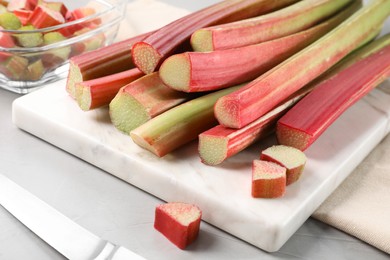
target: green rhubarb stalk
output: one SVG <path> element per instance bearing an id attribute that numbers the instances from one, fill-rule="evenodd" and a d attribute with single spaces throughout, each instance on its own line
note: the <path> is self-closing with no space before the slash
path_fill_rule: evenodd
<path id="1" fill-rule="evenodd" d="M 199 142 L 198 149 L 201 160 L 204 164 L 211 165 L 217 165 L 248 147 L 259 140 L 266 137 L 275 131 L 276 122 L 283 114 L 313 89 L 314 86 L 308 86 L 299 91 L 289 98 L 284 102 L 266 114 L 255 121 L 240 129 L 227 128 L 221 125 L 218 125 L 204 132 L 199 135 Z"/>
<path id="2" fill-rule="evenodd" d="M 352 0 L 304 0 L 275 12 L 268 14 L 248 19 L 201 29 L 194 32 L 191 38 L 191 45 L 195 51 L 207 51 L 227 49 L 250 45 L 275 39 L 309 28 L 319 22 L 329 17 L 352 2 Z"/>
<path id="3" fill-rule="evenodd" d="M 230 87 L 192 100 L 173 108 L 150 120 L 144 124 L 130 132 L 130 136 L 136 144 L 148 150 L 158 156 L 161 157 L 173 151 L 183 145 L 193 140 L 195 140 L 200 133 L 216 125 L 217 122 L 214 116 L 213 107 L 217 99 L 234 91 L 240 88 L 241 86 Z"/>
<path id="4" fill-rule="evenodd" d="M 116 95 L 120 89 L 124 86 L 137 79 L 143 76 L 144 74 L 136 68 L 134 68 L 129 70 L 99 78 L 81 82 L 76 84 L 76 100 L 78 104 L 82 110 L 86 111 L 109 105 L 109 104 Z"/>
<path id="5" fill-rule="evenodd" d="M 165 60 L 162 64 L 159 71 L 163 82 L 172 88 L 180 91 L 189 92 L 197 92 L 215 90 L 249 81 L 254 79 L 286 59 L 315 41 L 333 29 L 359 9 L 362 6 L 360 1 L 356 1 L 331 18 L 315 26 L 300 32 L 296 33 L 280 38 L 257 44 L 231 49 L 207 52 L 189 52 L 173 55 Z"/>
<path id="6" fill-rule="evenodd" d="M 285 61 L 256 79 L 241 89 L 218 100 L 214 110 L 219 123 L 227 127 L 237 128 L 241 128 L 268 112 L 279 103 L 293 93 L 323 73 L 339 61 L 348 54 L 372 37 L 383 24 L 383 23 L 390 13 L 390 1 L 386 0 L 376 0 L 365 6 L 329 33 L 324 36 L 320 39 Z"/>
<path id="7" fill-rule="evenodd" d="M 147 75 L 157 70 L 161 63 L 183 43 L 187 41 L 195 30 L 208 26 L 235 21 L 269 12 L 278 9 L 298 1 L 296 0 L 229 0 L 227 1 L 222 1 L 213 5 L 190 14 L 175 21 L 161 28 L 151 35 L 147 37 L 142 41 L 134 45 L 132 49 L 132 55 L 135 65 Z"/>
<path id="8" fill-rule="evenodd" d="M 109 105 L 109 109 L 111 120 L 115 127 L 124 133 L 129 134 L 130 131 L 145 123 L 152 118 L 190 99 L 192 96 L 185 93 L 173 90 L 166 86 L 161 80 L 157 72 L 144 76 L 120 89 Z"/>
<path id="9" fill-rule="evenodd" d="M 278 121 L 277 126 L 277 136 L 279 143 L 291 146 L 301 150 L 304 150 L 311 146 L 332 123 L 348 108 L 363 97 L 376 86 L 390 76 L 390 34 L 364 47 L 356 52 L 330 72 L 315 82 L 316 84 L 315 90 L 303 99 Z"/>
<path id="10" fill-rule="evenodd" d="M 93 79 L 135 68 L 131 57 L 131 48 L 133 44 L 145 38 L 145 37 L 151 33 L 148 33 L 130 38 L 101 48 L 72 57 L 69 61 L 70 65 L 69 72 L 67 80 L 66 89 L 70 96 L 74 98 L 76 97 L 75 88 L 76 83 Z"/>

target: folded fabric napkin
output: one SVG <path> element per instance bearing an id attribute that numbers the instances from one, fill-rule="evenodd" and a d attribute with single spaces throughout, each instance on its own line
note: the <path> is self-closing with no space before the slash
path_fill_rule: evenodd
<path id="1" fill-rule="evenodd" d="M 360 165 L 318 209 L 313 215 L 313 217 L 350 234 L 390 254 L 390 140 L 390 136 L 388 136 L 371 153 Z M 131 36 L 156 29 L 182 16 L 189 13 L 189 11 L 171 6 L 154 0 L 137 0 L 128 4 L 126 17 L 121 26 L 119 31 L 117 41 Z M 382 89 L 390 91 L 390 81 L 387 81 L 387 85 Z"/>

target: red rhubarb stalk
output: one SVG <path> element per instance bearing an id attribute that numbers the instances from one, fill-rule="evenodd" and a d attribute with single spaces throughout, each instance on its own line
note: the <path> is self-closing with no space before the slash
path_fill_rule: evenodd
<path id="1" fill-rule="evenodd" d="M 256 17 L 249 19 L 234 22 L 201 29 L 195 32 L 191 38 L 191 44 L 194 50 L 199 51 L 207 51 L 227 49 L 250 45 L 279 38 L 309 28 L 319 22 L 334 14 L 353 1 L 351 0 L 305 0 L 275 12 L 269 14 Z"/>
<path id="2" fill-rule="evenodd" d="M 286 190 L 286 168 L 283 167 L 275 163 L 266 161 L 258 160 L 254 160 L 252 166 L 252 196 L 255 198 L 276 198 L 281 197 L 285 194 Z"/>
<path id="3" fill-rule="evenodd" d="M 221 125 L 218 125 L 204 132 L 199 135 L 199 144 L 198 149 L 201 160 L 204 164 L 211 165 L 217 165 L 248 147 L 257 141 L 267 136 L 275 130 L 276 122 L 284 113 L 314 88 L 312 86 L 308 86 L 299 91 L 287 100 L 263 116 L 246 126 L 240 129 L 227 128 Z"/>
<path id="4" fill-rule="evenodd" d="M 111 120 L 115 127 L 119 130 L 127 134 L 132 130 L 160 114 L 188 100 L 191 96 L 182 92 L 175 91 L 163 84 L 157 72 L 145 76 L 121 88 L 111 102 L 110 101 L 109 109 Z"/>
<path id="5" fill-rule="evenodd" d="M 28 23 L 32 24 L 36 29 L 44 28 L 61 24 L 65 23 L 65 19 L 60 12 L 51 9 L 47 7 L 42 4 L 41 4 L 37 6 L 36 7 L 32 13 L 29 18 Z"/>
<path id="6" fill-rule="evenodd" d="M 172 88 L 180 91 L 189 92 L 197 92 L 215 90 L 252 80 L 318 39 L 331 30 L 355 12 L 361 7 L 360 1 L 356 1 L 343 11 L 322 23 L 309 29 L 277 39 L 257 44 L 231 49 L 207 52 L 189 52 L 173 55 L 165 60 L 162 64 L 159 71 L 163 82 Z"/>
<path id="7" fill-rule="evenodd" d="M 131 137 L 136 144 L 148 150 L 158 156 L 161 157 L 171 152 L 185 144 L 196 139 L 200 133 L 201 133 L 217 124 L 213 111 L 213 107 L 217 99 L 243 86 L 236 86 L 229 88 L 223 89 L 195 99 L 186 102 L 167 111 L 152 119 L 130 132 Z"/>
<path id="8" fill-rule="evenodd" d="M 153 34 L 146 38 L 141 42 L 135 44 L 132 50 L 134 62 L 138 68 L 146 74 L 154 72 L 159 66 L 164 59 L 174 52 L 181 44 L 187 40 L 195 30 L 208 26 L 218 24 L 235 21 L 258 15 L 278 9 L 292 3 L 297 2 L 297 0 L 282 0 L 278 1 L 270 0 L 230 0 L 224 1 L 190 14 L 167 25 L 158 30 Z"/>
<path id="9" fill-rule="evenodd" d="M 279 143 L 295 147 L 303 151 L 312 145 L 331 124 L 345 111 L 388 77 L 390 76 L 390 34 L 387 38 L 387 46 L 340 71 L 331 77 L 319 83 L 315 90 L 303 99 L 284 116 L 277 122 L 277 136 Z M 367 46 L 365 49 L 369 50 L 371 46 Z M 363 53 L 366 50 L 362 49 Z"/>
<path id="10" fill-rule="evenodd" d="M 145 37 L 151 33 L 147 33 L 124 40 L 102 48 L 75 56 L 70 59 L 70 65 L 66 88 L 71 97 L 76 97 L 75 88 L 76 83 L 93 79 L 135 68 L 131 57 L 131 48 L 133 44 L 145 38 Z"/>
<path id="11" fill-rule="evenodd" d="M 122 87 L 139 78 L 143 76 L 144 74 L 136 68 L 134 68 L 129 70 L 106 76 L 103 77 L 77 83 L 75 87 L 76 89 L 76 100 L 81 109 L 85 111 L 108 105 Z"/>
<path id="12" fill-rule="evenodd" d="M 219 123 L 227 127 L 240 128 L 252 122 L 269 111 L 287 97 L 324 72 L 339 61 L 349 53 L 358 47 L 372 37 L 382 25 L 384 21 L 390 13 L 390 1 L 386 0 L 377 0 L 362 8 L 340 25 L 320 39 L 259 77 L 241 89 L 231 94 L 219 99 L 215 107 L 215 113 Z"/>
<path id="13" fill-rule="evenodd" d="M 180 249 L 184 249 L 190 244 L 194 242 L 198 236 L 200 227 L 202 212 L 197 206 L 185 203 L 176 202 L 172 202 L 157 206 L 155 211 L 155 215 L 154 228 L 160 232 L 168 239 Z"/>

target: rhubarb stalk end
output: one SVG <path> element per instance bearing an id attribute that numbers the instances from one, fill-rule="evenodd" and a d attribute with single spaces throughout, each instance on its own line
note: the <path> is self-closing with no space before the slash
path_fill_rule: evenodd
<path id="1" fill-rule="evenodd" d="M 157 68 L 163 56 L 159 54 L 154 47 L 144 42 L 139 42 L 135 44 L 134 44 L 132 48 L 132 55 L 134 64 L 144 73 L 146 74 L 150 74 L 154 72 Z"/>

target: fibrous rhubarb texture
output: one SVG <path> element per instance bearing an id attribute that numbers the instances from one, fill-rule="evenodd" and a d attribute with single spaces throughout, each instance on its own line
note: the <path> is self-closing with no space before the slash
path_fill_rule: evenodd
<path id="1" fill-rule="evenodd" d="M 76 98 L 75 87 L 76 83 L 93 79 L 135 68 L 131 57 L 131 48 L 133 44 L 144 39 L 144 38 L 151 33 L 148 33 L 133 37 L 93 51 L 87 52 L 77 56 L 70 58 L 70 66 L 67 80 L 66 89 L 70 96 Z"/>
<path id="2" fill-rule="evenodd" d="M 344 65 L 340 65 L 335 72 L 324 80 L 320 81 L 313 92 L 303 99 L 277 122 L 277 136 L 279 143 L 295 147 L 300 150 L 304 150 L 311 146 L 331 124 L 351 106 L 359 100 L 380 83 L 390 76 L 390 34 L 380 41 L 380 45 L 374 42 L 360 50 L 351 58 L 356 61 L 352 63 L 347 59 Z M 375 52 L 368 55 L 373 49 L 374 45 Z M 382 46 L 378 51 L 377 47 L 381 45 Z"/>
<path id="3" fill-rule="evenodd" d="M 215 113 L 219 123 L 227 127 L 239 128 L 243 127 L 266 113 L 287 97 L 324 72 L 339 61 L 344 57 L 369 39 L 373 37 L 390 13 L 390 1 L 382 0 L 376 0 L 367 5 L 362 8 L 333 30 L 312 44 L 259 77 L 241 89 L 218 100 L 215 107 Z"/>
<path id="4" fill-rule="evenodd" d="M 213 107 L 217 99 L 242 87 L 241 85 L 217 91 L 189 101 L 173 108 L 150 120 L 144 124 L 130 132 L 131 137 L 136 144 L 148 150 L 158 156 L 161 157 L 173 151 L 183 145 L 197 138 L 199 134 L 212 127 L 217 124 L 213 111 Z"/>
<path id="5" fill-rule="evenodd" d="M 191 96 L 182 92 L 175 91 L 163 84 L 157 72 L 144 76 L 120 89 L 109 105 L 109 111 L 111 120 L 115 127 L 124 133 L 128 134 L 134 129 L 145 123 L 151 119 L 164 112 L 188 100 Z"/>
<path id="6" fill-rule="evenodd" d="M 197 206 L 190 204 L 178 202 L 172 202 L 156 206 L 155 215 L 154 228 L 160 232 L 168 239 L 180 249 L 184 249 L 190 244 L 194 242 L 198 236 L 200 227 L 202 212 Z"/>
<path id="7" fill-rule="evenodd" d="M 278 164 L 271 162 L 259 160 L 254 160 L 252 166 L 252 196 L 255 198 L 276 198 L 281 197 L 285 194 L 286 190 L 286 169 Z"/>
<path id="8" fill-rule="evenodd" d="M 318 39 L 338 25 L 361 7 L 360 1 L 356 1 L 347 8 L 333 17 L 316 26 L 300 32 L 277 39 L 257 44 L 225 50 L 206 52 L 189 52 L 173 55 L 165 60 L 160 67 L 160 76 L 165 84 L 176 90 L 187 92 L 197 92 L 215 90 L 249 81 L 254 79 Z"/>
<path id="9" fill-rule="evenodd" d="M 243 150 L 257 141 L 265 137 L 274 132 L 276 125 L 276 121 L 290 108 L 308 93 L 312 90 L 314 86 L 308 86 L 299 91 L 289 98 L 284 102 L 263 116 L 246 126 L 240 129 L 227 128 L 221 125 L 218 125 L 204 132 L 199 135 L 199 144 L 198 149 L 201 160 L 204 164 L 211 165 L 218 165 L 227 159 Z"/>
<path id="10" fill-rule="evenodd" d="M 85 111 L 108 105 L 116 95 L 121 88 L 139 78 L 143 76 L 144 74 L 136 68 L 103 77 L 81 82 L 76 84 L 76 100 L 81 109 Z"/>
<path id="11" fill-rule="evenodd" d="M 286 185 L 289 185 L 297 181 L 301 176 L 305 166 L 307 159 L 305 154 L 300 150 L 293 147 L 282 145 L 275 145 L 262 151 L 260 158 L 262 160 L 273 162 L 278 164 L 286 168 Z"/>
<path id="12" fill-rule="evenodd" d="M 281 8 L 297 1 L 298 0 L 281 0 L 277 1 L 273 0 L 231 0 L 224 1 L 190 14 L 163 27 L 142 41 L 134 45 L 132 52 L 134 62 L 138 68 L 146 74 L 152 73 L 160 66 L 161 62 L 171 54 L 184 42 L 188 39 L 195 30 L 212 25 L 235 21 L 251 17 Z"/>
<path id="13" fill-rule="evenodd" d="M 57 25 L 65 23 L 65 19 L 60 12 L 51 9 L 42 4 L 39 4 L 34 10 L 33 12 L 29 18 L 28 23 L 32 24 L 34 27 L 39 29 Z"/>
<path id="14" fill-rule="evenodd" d="M 263 15 L 249 19 L 234 22 L 200 29 L 194 32 L 191 38 L 191 44 L 194 50 L 199 51 L 207 51 L 227 49 L 250 45 L 279 38 L 308 28 L 332 15 L 353 1 L 351 0 L 305 0 L 267 15 Z"/>

